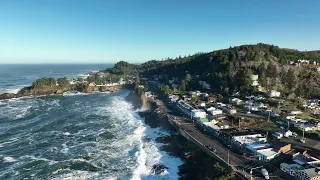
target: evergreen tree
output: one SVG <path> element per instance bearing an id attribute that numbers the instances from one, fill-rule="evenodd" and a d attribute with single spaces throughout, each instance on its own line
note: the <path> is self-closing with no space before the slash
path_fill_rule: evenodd
<path id="1" fill-rule="evenodd" d="M 245 93 L 251 90 L 251 85 L 253 81 L 252 80 L 252 73 L 250 69 L 245 69 L 240 71 L 239 72 L 238 79 L 238 83 L 240 91 L 244 93 Z"/>
<path id="2" fill-rule="evenodd" d="M 187 85 L 192 79 L 191 75 L 190 74 L 186 74 L 184 81 L 186 82 Z"/>
<path id="3" fill-rule="evenodd" d="M 273 78 L 277 78 L 278 76 L 278 71 L 276 65 L 274 65 L 274 64 L 270 62 L 267 67 L 266 73 L 267 77 Z"/>
<path id="4" fill-rule="evenodd" d="M 289 69 L 286 75 L 286 84 L 285 82 L 286 87 L 290 90 L 295 87 L 297 82 L 297 78 L 293 69 Z"/>

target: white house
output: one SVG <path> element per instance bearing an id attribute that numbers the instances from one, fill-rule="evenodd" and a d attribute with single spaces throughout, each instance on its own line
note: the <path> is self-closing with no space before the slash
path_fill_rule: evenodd
<path id="1" fill-rule="evenodd" d="M 251 85 L 254 86 L 259 86 L 259 84 L 258 80 L 259 76 L 257 75 L 252 75 L 251 78 L 252 82 L 253 81 Z"/>
<path id="2" fill-rule="evenodd" d="M 239 145 L 250 145 L 258 143 L 263 143 L 267 142 L 267 141 L 266 137 L 264 137 L 259 133 L 247 133 L 243 132 L 243 133 L 240 132 L 235 134 L 234 135 L 232 138 L 232 142 L 233 142 Z"/>
<path id="3" fill-rule="evenodd" d="M 258 160 L 263 161 L 269 161 L 279 155 L 281 153 L 276 152 L 273 148 L 270 148 L 270 144 L 250 144 L 252 145 L 247 145 L 246 148 L 252 152 L 257 158 L 258 156 Z"/>
<path id="4" fill-rule="evenodd" d="M 212 113 L 213 116 L 218 115 L 223 113 L 222 110 L 218 109 L 213 110 L 209 111 L 211 115 Z"/>
<path id="5" fill-rule="evenodd" d="M 280 97 L 281 95 L 281 93 L 280 92 L 275 90 L 272 90 L 267 92 L 267 96 L 272 97 Z"/>
<path id="6" fill-rule="evenodd" d="M 241 99 L 237 98 L 231 98 L 230 101 L 230 103 L 237 104 L 237 105 L 243 102 Z"/>
<path id="7" fill-rule="evenodd" d="M 299 110 L 288 110 L 288 112 L 287 110 L 288 114 L 295 115 L 301 114 L 303 113 Z"/>
<path id="8" fill-rule="evenodd" d="M 294 134 L 289 130 L 283 130 L 282 133 L 284 137 L 290 137 Z"/>
<path id="9" fill-rule="evenodd" d="M 205 105 L 207 104 L 203 101 L 199 101 L 198 106 L 203 107 L 207 106 Z"/>
<path id="10" fill-rule="evenodd" d="M 263 161 L 267 161 L 267 162 L 279 155 L 281 153 L 279 153 L 273 150 L 275 149 L 272 148 L 267 148 L 269 149 L 265 149 L 257 150 L 257 155 L 259 160 Z"/>
<path id="11" fill-rule="evenodd" d="M 207 117 L 207 113 L 204 111 L 200 109 L 195 109 L 191 111 L 191 116 L 194 118 L 206 118 Z"/>
<path id="12" fill-rule="evenodd" d="M 207 110 L 208 112 L 214 110 L 216 110 L 216 108 L 212 107 L 208 107 L 210 108 L 206 108 L 206 112 Z"/>
<path id="13" fill-rule="evenodd" d="M 313 124 L 300 124 L 299 128 L 303 130 L 304 129 L 306 131 L 313 131 L 317 129 L 317 126 Z"/>

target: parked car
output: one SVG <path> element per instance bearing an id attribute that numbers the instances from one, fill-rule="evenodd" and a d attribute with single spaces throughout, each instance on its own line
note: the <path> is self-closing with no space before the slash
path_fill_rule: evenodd
<path id="1" fill-rule="evenodd" d="M 209 145 L 205 145 L 206 148 L 215 153 L 216 153 L 216 149 Z"/>
<path id="2" fill-rule="evenodd" d="M 293 137 L 297 137 L 299 135 L 295 132 L 293 132 L 292 135 Z"/>

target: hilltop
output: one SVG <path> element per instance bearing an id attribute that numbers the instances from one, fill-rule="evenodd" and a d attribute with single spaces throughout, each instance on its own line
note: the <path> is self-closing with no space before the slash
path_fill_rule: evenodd
<path id="1" fill-rule="evenodd" d="M 320 63 L 320 54 L 316 51 L 300 51 L 261 43 L 253 45 L 245 45 L 204 53 L 198 53 L 190 56 L 178 57 L 173 59 L 169 58 L 163 61 L 153 60 L 137 65 L 127 63 L 123 61 L 116 63 L 114 67 L 106 70 L 107 72 L 119 74 L 137 74 L 143 77 L 151 77 L 156 78 L 167 84 L 168 80 L 174 78 L 176 86 L 174 88 L 180 91 L 186 91 L 198 85 L 198 81 L 204 81 L 210 85 L 212 91 L 222 93 L 228 93 L 236 91 L 241 91 L 245 93 L 255 90 L 252 86 L 252 75 L 257 75 L 258 79 L 259 85 L 267 90 L 271 89 L 280 91 L 288 98 L 304 97 L 309 98 L 320 98 L 320 73 L 316 71 Z"/>

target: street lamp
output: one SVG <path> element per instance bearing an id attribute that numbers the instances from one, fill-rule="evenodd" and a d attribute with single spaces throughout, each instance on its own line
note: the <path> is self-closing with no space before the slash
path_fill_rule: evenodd
<path id="1" fill-rule="evenodd" d="M 260 167 L 251 168 L 250 171 L 250 180 L 252 180 L 252 173 L 253 171 L 252 170 L 256 169 L 263 168 L 263 166 L 258 166 Z"/>

